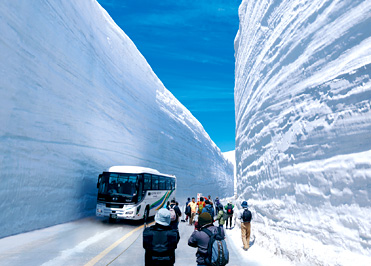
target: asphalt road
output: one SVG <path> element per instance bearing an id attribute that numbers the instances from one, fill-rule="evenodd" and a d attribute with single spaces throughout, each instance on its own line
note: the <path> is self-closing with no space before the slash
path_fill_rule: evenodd
<path id="1" fill-rule="evenodd" d="M 139 266 L 144 265 L 144 250 L 142 247 L 142 233 L 144 227 L 142 223 L 127 221 L 122 221 L 112 224 L 108 223 L 108 219 L 102 219 L 94 217 L 90 217 L 84 219 L 39 230 L 0 239 L 0 265 L 4 266 L 9 265 L 41 265 L 45 266 L 68 265 L 81 265 L 85 266 L 102 265 L 120 265 Z M 179 228 L 181 238 L 176 251 L 176 261 L 175 265 L 180 266 L 196 265 L 196 248 L 189 247 L 187 244 L 189 237 L 193 231 L 194 227 L 181 222 Z M 233 246 L 227 236 L 227 243 L 230 253 L 230 266 L 248 265 L 246 261 L 234 251 Z"/>

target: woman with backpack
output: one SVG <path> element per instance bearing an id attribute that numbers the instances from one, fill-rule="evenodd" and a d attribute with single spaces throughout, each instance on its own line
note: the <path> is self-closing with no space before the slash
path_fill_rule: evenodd
<path id="1" fill-rule="evenodd" d="M 252 215 L 250 211 L 248 209 L 248 205 L 246 201 L 243 201 L 241 205 L 242 209 L 243 208 L 240 212 L 239 216 L 241 223 L 241 235 L 244 248 L 243 246 L 243 248 L 245 251 L 249 249 L 250 245 L 250 241 L 251 225 Z"/>
<path id="2" fill-rule="evenodd" d="M 224 207 L 226 211 L 227 216 L 226 223 L 226 229 L 228 229 L 228 219 L 230 223 L 230 229 L 232 228 L 232 224 L 233 212 L 234 206 L 230 200 L 227 205 Z"/>
<path id="3" fill-rule="evenodd" d="M 168 209 L 170 212 L 171 218 L 170 227 L 173 229 L 178 229 L 179 219 L 179 218 L 182 215 L 180 209 L 176 203 L 175 199 L 174 199 L 170 201 L 172 202 L 171 203 L 168 208 Z"/>
<path id="4" fill-rule="evenodd" d="M 225 223 L 225 219 L 224 218 L 225 214 L 223 210 L 223 206 L 220 202 L 217 208 L 217 216 L 215 220 L 218 221 L 219 226 L 222 227 L 223 227 Z"/>

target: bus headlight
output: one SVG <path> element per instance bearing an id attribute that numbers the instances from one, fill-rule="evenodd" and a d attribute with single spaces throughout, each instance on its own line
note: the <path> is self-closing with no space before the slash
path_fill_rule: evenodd
<path id="1" fill-rule="evenodd" d="M 136 208 L 133 208 L 128 210 L 125 212 L 125 215 L 135 215 Z"/>
<path id="2" fill-rule="evenodd" d="M 102 213 L 103 212 L 103 208 L 105 206 L 101 204 L 97 204 L 96 211 L 98 213 Z"/>

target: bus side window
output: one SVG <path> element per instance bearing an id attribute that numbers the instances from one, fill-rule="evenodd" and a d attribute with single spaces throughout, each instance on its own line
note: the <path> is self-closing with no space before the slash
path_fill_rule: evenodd
<path id="1" fill-rule="evenodd" d="M 171 185 L 173 190 L 175 190 L 175 179 L 172 178 L 171 181 Z"/>
<path id="2" fill-rule="evenodd" d="M 144 175 L 144 190 L 151 190 L 151 175 L 145 174 Z"/>
<path id="3" fill-rule="evenodd" d="M 158 190 L 158 176 L 154 176 L 153 174 L 152 179 L 152 190 Z"/>
<path id="4" fill-rule="evenodd" d="M 171 178 L 167 177 L 166 178 L 166 190 L 171 190 L 171 186 L 172 188 L 171 183 Z"/>
<path id="5" fill-rule="evenodd" d="M 166 183 L 165 177 L 159 177 L 159 190 L 164 190 L 166 189 L 166 185 L 165 181 Z"/>

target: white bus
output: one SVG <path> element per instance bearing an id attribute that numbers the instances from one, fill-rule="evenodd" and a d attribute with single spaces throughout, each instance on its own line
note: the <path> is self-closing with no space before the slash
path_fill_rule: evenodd
<path id="1" fill-rule="evenodd" d="M 138 220 L 142 219 L 146 222 L 149 216 L 154 216 L 159 209 L 166 206 L 166 202 L 170 200 L 170 197 L 175 198 L 176 182 L 176 177 L 173 175 L 163 174 L 154 169 L 134 166 L 112 166 L 106 171 L 99 175 L 97 184 L 98 194 L 96 212 L 96 216 L 101 217 L 109 217 L 109 222 L 113 222 L 117 219 L 125 219 Z"/>

